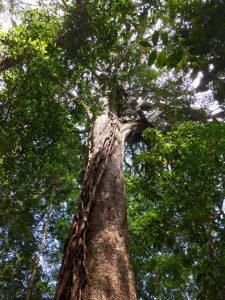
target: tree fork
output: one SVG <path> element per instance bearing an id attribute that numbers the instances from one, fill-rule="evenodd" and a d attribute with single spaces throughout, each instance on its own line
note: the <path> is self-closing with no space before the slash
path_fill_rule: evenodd
<path id="1" fill-rule="evenodd" d="M 136 300 L 136 295 L 135 286 L 129 252 L 125 190 L 123 170 L 124 142 L 126 138 L 132 131 L 143 130 L 146 126 L 146 122 L 131 122 L 124 124 L 115 116 L 110 113 L 105 113 L 94 121 L 92 134 L 93 140 L 92 150 L 86 170 L 79 208 L 65 245 L 63 261 L 56 290 L 55 300 L 101 300 L 106 299 L 121 300 L 125 299 Z"/>

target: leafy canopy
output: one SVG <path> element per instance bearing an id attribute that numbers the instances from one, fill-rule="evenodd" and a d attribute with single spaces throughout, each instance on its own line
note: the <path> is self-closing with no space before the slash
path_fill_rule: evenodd
<path id="1" fill-rule="evenodd" d="M 102 107 L 98 98 L 106 95 L 109 99 L 110 109 L 125 121 L 139 119 L 136 108 L 141 99 L 147 99 L 142 107 L 144 116 L 159 108 L 163 113 L 155 128 L 147 130 L 143 136 L 129 140 L 126 149 L 126 170 L 129 206 L 128 210 L 131 242 L 139 299 L 185 299 L 189 296 L 201 299 L 222 299 L 224 292 L 224 253 L 223 246 L 224 214 L 222 208 L 224 196 L 224 126 L 216 121 L 206 124 L 211 117 L 203 107 L 195 109 L 196 98 L 189 74 L 193 79 L 202 71 L 202 79 L 199 89 L 211 89 L 216 99 L 222 103 L 224 99 L 224 76 L 223 1 L 123 1 L 84 1 L 51 3 L 45 8 L 29 9 L 23 12 L 21 23 L 6 33 L 1 33 L 0 86 L 0 138 L 1 167 L 0 180 L 0 207 L 1 213 L 0 224 L 1 248 L 0 271 L 0 295 L 6 299 L 24 299 L 28 293 L 28 288 L 32 272 L 37 267 L 31 299 L 51 299 L 63 250 L 63 245 L 76 207 L 89 148 L 90 122 L 87 117 L 101 113 Z M 48 231 L 44 249 L 39 252 L 46 222 Z"/>

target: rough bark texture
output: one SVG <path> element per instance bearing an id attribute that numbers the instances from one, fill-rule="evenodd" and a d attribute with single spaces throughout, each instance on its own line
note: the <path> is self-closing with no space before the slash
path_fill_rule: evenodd
<path id="1" fill-rule="evenodd" d="M 135 300 L 136 296 L 135 287 L 129 253 L 126 210 L 125 188 L 124 184 L 123 167 L 124 140 L 129 131 L 129 126 L 121 124 L 119 120 L 109 112 L 96 119 L 93 128 L 93 143 L 88 165 L 86 171 L 81 198 L 80 206 L 65 246 L 64 256 L 56 293 L 55 299 L 58 300 L 68 299 L 73 300 L 111 300 Z"/>

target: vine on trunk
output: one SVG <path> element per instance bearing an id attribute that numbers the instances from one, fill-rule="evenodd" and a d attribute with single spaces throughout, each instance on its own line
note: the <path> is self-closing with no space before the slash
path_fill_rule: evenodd
<path id="1" fill-rule="evenodd" d="M 65 244 L 63 263 L 60 272 L 58 284 L 56 291 L 55 300 L 70 299 L 83 300 L 82 291 L 87 283 L 87 275 L 88 271 L 85 265 L 86 246 L 85 241 L 88 224 L 89 213 L 95 196 L 96 190 L 104 172 L 108 159 L 112 152 L 113 146 L 116 139 L 116 134 L 117 130 L 120 130 L 120 124 L 118 118 L 109 112 L 107 122 L 104 128 L 98 133 L 99 137 L 104 131 L 108 133 L 100 144 L 93 145 L 92 150 L 90 154 L 88 163 L 85 174 L 83 188 L 81 194 L 80 203 L 71 229 Z"/>

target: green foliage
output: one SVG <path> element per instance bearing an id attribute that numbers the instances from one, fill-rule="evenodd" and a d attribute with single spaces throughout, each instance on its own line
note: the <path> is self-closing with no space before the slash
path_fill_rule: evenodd
<path id="1" fill-rule="evenodd" d="M 1 73 L 0 100 L 1 115 L 0 120 L 0 193 L 1 197 L 0 204 L 0 295 L 0 299 L 22 299 L 26 297 L 30 277 L 35 265 L 49 207 L 52 207 L 45 246 L 42 252 L 31 299 L 51 299 L 53 294 L 64 244 L 79 197 L 83 171 L 89 148 L 88 139 L 91 125 L 87 119 L 87 111 L 95 115 L 103 109 L 97 100 L 102 96 L 108 96 L 110 108 L 123 118 L 123 112 L 127 109 L 134 109 L 139 99 L 147 98 L 147 110 L 160 109 L 163 113 L 156 127 L 161 130 L 147 130 L 144 136 L 146 143 L 145 147 L 135 149 L 137 154 L 132 175 L 127 176 L 127 186 L 129 194 L 129 215 L 132 250 L 138 290 L 140 299 L 186 299 L 187 295 L 201 299 L 222 299 L 224 276 L 224 217 L 221 209 L 224 196 L 224 125 L 209 123 L 207 114 L 202 108 L 194 109 L 195 98 L 187 74 L 193 79 L 203 71 L 202 88 L 207 89 L 210 85 L 220 101 L 224 98 L 223 74 L 224 70 L 224 13 L 222 1 L 143 1 L 138 4 L 134 1 L 105 1 L 87 0 L 67 2 L 55 7 L 51 3 L 47 9 L 25 10 L 19 25 L 0 37 L 1 66 L 11 65 Z M 182 123 L 189 120 L 195 121 L 199 124 Z M 134 114 L 127 121 L 140 118 Z M 141 153 L 146 146 L 148 151 Z"/>
<path id="2" fill-rule="evenodd" d="M 1 49 L 3 60 L 6 56 L 14 62 L 13 66 L 2 73 L 1 78 L 3 84 L 0 91 L 1 105 L 1 170 L 0 178 L 1 182 L 1 199 L 0 206 L 1 210 L 0 233 L 1 237 L 0 284 L 0 294 L 4 295 L 4 299 L 24 299 L 28 291 L 29 280 L 35 265 L 44 229 L 44 220 L 51 204 L 52 211 L 48 221 L 49 225 L 46 243 L 41 255 L 43 262 L 39 264 L 33 288 L 32 299 L 51 299 L 63 251 L 63 245 L 69 229 L 72 217 L 76 210 L 76 202 L 79 198 L 79 192 L 85 160 L 88 154 L 87 137 L 91 125 L 86 121 L 86 109 L 95 114 L 100 109 L 96 105 L 96 97 L 99 97 L 98 85 L 94 76 L 97 63 L 110 62 L 115 55 L 118 39 L 118 29 L 128 13 L 129 3 L 123 1 L 112 5 L 108 2 L 103 10 L 100 4 L 97 14 L 94 2 L 88 1 L 84 12 L 82 7 L 73 6 L 66 14 L 63 22 L 55 15 L 44 9 L 25 11 L 21 24 L 13 29 L 8 33 L 1 36 Z M 110 76 L 103 81 L 98 78 L 103 91 L 105 86 L 112 85 Z M 111 22 L 117 14 L 118 18 L 113 27 Z M 75 17 L 82 13 L 86 18 Z M 81 30 L 85 26 L 85 33 Z M 87 21 L 91 26 L 86 26 Z M 120 14 L 118 7 L 122 9 Z"/>
<path id="3" fill-rule="evenodd" d="M 157 52 L 154 50 L 149 54 L 148 61 L 148 65 L 151 66 L 155 61 L 157 56 Z"/>
<path id="4" fill-rule="evenodd" d="M 213 91 L 216 98 L 220 103 L 224 103 L 224 59 L 225 55 L 224 51 L 225 5 L 223 1 L 169 1 L 159 1 L 158 6 L 152 7 L 149 3 L 149 9 L 152 12 L 149 17 L 149 25 L 146 26 L 146 30 L 152 29 L 151 41 L 153 49 L 159 53 L 159 57 L 156 63 L 157 67 L 167 66 L 169 68 L 174 68 L 178 70 L 182 69 L 191 73 L 192 78 L 195 78 L 200 71 L 203 76 L 197 91 L 205 91 L 209 89 Z"/>
<path id="5" fill-rule="evenodd" d="M 151 46 L 147 41 L 143 40 L 144 41 L 140 41 L 139 44 L 144 47 L 151 47 Z"/>
<path id="6" fill-rule="evenodd" d="M 146 130 L 144 135 L 149 150 L 145 153 L 137 155 L 135 162 L 136 168 L 140 171 L 133 177 L 128 177 L 129 205 L 129 216 L 134 265 L 138 281 L 140 297 L 152 299 L 184 299 L 188 296 L 192 299 L 222 299 L 224 294 L 224 233 L 224 210 L 223 206 L 224 200 L 225 176 L 224 169 L 225 163 L 224 159 L 225 143 L 224 134 L 225 128 L 224 124 L 196 125 L 192 123 L 185 123 L 166 133 L 151 129 Z"/>
<path id="7" fill-rule="evenodd" d="M 1 200 L 0 204 L 1 210 L 1 241 L 1 257 L 0 272 L 1 276 L 0 293 L 6 299 L 23 299 L 27 292 L 28 280 L 31 274 L 42 234 L 43 220 L 49 205 L 53 203 L 54 209 L 49 222 L 56 225 L 59 221 L 57 216 L 62 210 L 61 206 L 66 202 L 65 221 L 68 227 L 76 205 L 75 201 L 78 197 L 79 186 L 75 179 L 79 180 L 79 170 L 82 166 L 82 149 L 80 136 L 76 133 L 75 126 L 82 123 L 81 117 L 83 114 L 78 105 L 77 114 L 74 113 L 73 100 L 64 87 L 65 77 L 66 72 L 59 59 L 59 49 L 52 40 L 59 25 L 55 18 L 51 18 L 43 11 L 32 11 L 24 14 L 24 22 L 3 38 L 4 42 L 4 50 L 13 58 L 23 58 L 17 65 L 3 74 L 4 85 L 0 92 L 2 113 L 1 120 Z M 57 238 L 58 246 L 62 247 L 66 233 L 56 236 L 54 232 L 50 227 L 49 240 Z M 37 285 L 34 290 L 33 299 L 40 299 L 45 289 L 43 285 Z M 41 267 L 35 280 L 45 282 Z M 54 253 L 58 248 L 51 249 L 51 245 L 47 244 L 48 250 Z M 77 168 L 73 169 L 76 163 Z"/>

